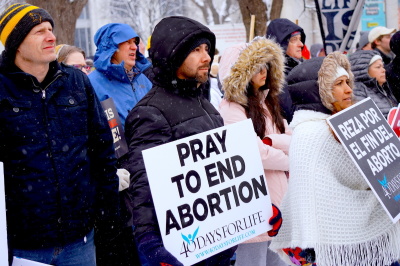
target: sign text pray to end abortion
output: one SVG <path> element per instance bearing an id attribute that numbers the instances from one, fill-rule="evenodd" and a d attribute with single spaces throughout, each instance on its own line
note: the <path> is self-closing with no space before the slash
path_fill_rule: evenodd
<path id="1" fill-rule="evenodd" d="M 250 119 L 237 123 L 222 127 L 143 151 L 144 160 L 161 233 L 165 247 L 184 264 L 193 264 L 267 231 L 271 228 L 268 222 L 272 212 L 268 189 L 253 127 Z"/>

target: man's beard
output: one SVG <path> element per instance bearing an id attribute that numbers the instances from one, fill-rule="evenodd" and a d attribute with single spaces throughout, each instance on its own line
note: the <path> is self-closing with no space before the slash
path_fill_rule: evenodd
<path id="1" fill-rule="evenodd" d="M 195 80 L 196 79 L 199 83 L 203 83 L 207 82 L 208 78 L 208 72 L 204 74 L 199 75 L 201 74 L 196 74 Z"/>
<path id="2" fill-rule="evenodd" d="M 199 70 L 197 73 L 196 71 L 196 75 L 195 78 L 199 83 L 203 83 L 207 82 L 208 78 L 208 71 L 203 74 L 200 74 Z M 203 68 L 205 67 L 209 68 L 209 65 L 207 65 L 203 66 L 199 67 L 199 68 Z"/>

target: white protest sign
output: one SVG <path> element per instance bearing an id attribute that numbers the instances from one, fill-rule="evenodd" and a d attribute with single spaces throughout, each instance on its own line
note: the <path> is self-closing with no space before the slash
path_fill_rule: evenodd
<path id="1" fill-rule="evenodd" d="M 50 264 L 46 264 L 29 260 L 21 258 L 15 257 L 13 257 L 13 262 L 12 266 L 51 266 Z"/>
<path id="2" fill-rule="evenodd" d="M 3 164 L 4 163 L 0 162 L 0 265 L 8 265 L 8 252 L 5 252 L 8 250 L 7 237 L 6 216 L 5 198 L 4 179 L 4 173 Z"/>
<path id="3" fill-rule="evenodd" d="M 244 121 L 215 129 L 143 151 L 144 160 L 163 242 L 166 249 L 185 265 L 190 265 L 196 263 L 267 231 L 272 229 L 268 222 L 272 214 L 271 204 L 254 130 L 250 119 Z"/>
<path id="4" fill-rule="evenodd" d="M 374 102 L 369 97 L 336 114 L 327 119 L 329 124 L 356 165 L 362 174 L 380 202 L 394 223 L 400 220 L 400 141 Z"/>
<path id="5" fill-rule="evenodd" d="M 230 47 L 239 43 L 244 43 L 247 41 L 246 36 L 246 30 L 243 23 L 232 24 L 228 23 L 226 24 L 225 24 L 208 25 L 209 29 L 215 34 L 216 38 L 216 47 L 219 51 L 221 56 L 226 48 Z"/>

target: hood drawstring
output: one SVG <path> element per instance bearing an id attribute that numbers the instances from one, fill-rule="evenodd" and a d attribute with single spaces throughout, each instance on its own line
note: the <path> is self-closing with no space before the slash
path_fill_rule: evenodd
<path id="1" fill-rule="evenodd" d="M 130 70 L 125 69 L 125 71 L 129 80 L 130 80 L 131 83 L 136 75 L 137 76 L 139 73 L 139 71 L 135 71 L 135 68 L 133 68 Z"/>

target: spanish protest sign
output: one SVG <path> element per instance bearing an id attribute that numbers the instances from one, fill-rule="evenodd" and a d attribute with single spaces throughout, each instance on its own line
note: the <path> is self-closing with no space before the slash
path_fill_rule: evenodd
<path id="1" fill-rule="evenodd" d="M 248 120 L 222 127 L 143 151 L 144 160 L 159 225 L 165 248 L 186 266 L 196 263 L 271 229 L 268 221 L 272 214 L 271 203 L 266 182 L 252 122 Z"/>
<path id="2" fill-rule="evenodd" d="M 115 106 L 114 102 L 112 98 L 109 98 L 101 102 L 101 104 L 105 113 L 113 136 L 113 141 L 115 152 L 116 157 L 119 158 L 128 152 L 128 148 L 125 137 L 124 132 L 119 115 Z"/>
<path id="3" fill-rule="evenodd" d="M 374 102 L 369 97 L 348 108 L 328 118 L 328 122 L 331 127 L 364 177 L 386 211 L 395 224 L 400 218 L 400 141 Z"/>

